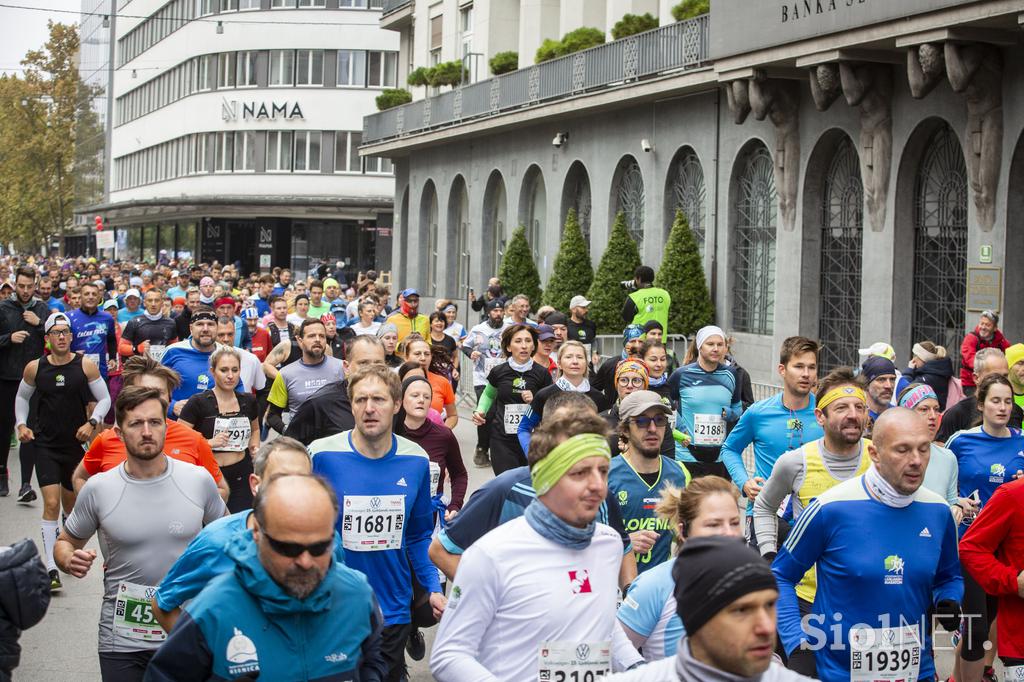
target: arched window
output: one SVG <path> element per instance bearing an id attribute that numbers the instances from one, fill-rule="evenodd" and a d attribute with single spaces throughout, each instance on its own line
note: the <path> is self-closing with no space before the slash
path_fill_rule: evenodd
<path id="1" fill-rule="evenodd" d="M 425 252 L 426 264 L 425 293 L 429 296 L 436 296 L 438 287 L 438 262 L 439 240 L 438 211 L 438 202 L 436 190 L 433 181 L 428 181 L 424 189 L 421 205 L 421 230 L 425 229 L 427 236 L 427 242 Z"/>
<path id="2" fill-rule="evenodd" d="M 856 363 L 860 337 L 863 222 L 863 187 L 857 151 L 849 138 L 844 136 L 839 142 L 826 172 L 822 194 L 821 211 L 821 253 L 819 335 L 822 347 L 819 363 L 821 374 L 836 367 Z"/>
<path id="3" fill-rule="evenodd" d="M 468 281 L 469 251 L 469 199 L 465 179 L 459 174 L 453 183 L 448 206 L 448 233 L 450 241 L 448 251 L 448 280 L 447 289 L 443 294 L 464 298 L 470 285 Z"/>
<path id="4" fill-rule="evenodd" d="M 667 198 L 670 203 L 669 215 L 666 224 L 665 238 L 667 241 L 676 211 L 681 210 L 686 217 L 690 228 L 694 235 L 701 257 L 705 252 L 705 223 L 706 191 L 703 170 L 699 159 L 693 149 L 687 147 L 678 154 L 669 172 L 670 183 Z"/>
<path id="5" fill-rule="evenodd" d="M 563 205 L 561 213 L 564 227 L 565 216 L 570 208 L 575 210 L 584 240 L 589 251 L 590 245 L 591 223 L 591 191 L 589 179 L 586 169 L 578 160 L 571 166 L 566 178 L 563 193 Z"/>
<path id="6" fill-rule="evenodd" d="M 612 219 L 620 212 L 624 213 L 627 230 L 636 242 L 642 255 L 643 251 L 645 193 L 643 177 L 637 161 L 632 156 L 626 156 L 619 164 L 614 192 L 614 202 L 615 210 Z"/>
<path id="7" fill-rule="evenodd" d="M 775 249 L 778 206 L 772 157 L 764 145 L 757 142 L 739 161 L 739 169 L 734 188 L 734 201 L 735 223 L 733 227 L 733 326 L 737 331 L 765 335 L 773 334 L 775 274 Z"/>
<path id="8" fill-rule="evenodd" d="M 958 348 L 965 324 L 967 247 L 968 239 L 967 174 L 963 152 L 954 131 L 946 124 L 934 132 L 925 149 L 915 182 L 914 223 L 914 271 L 912 305 L 912 342 L 929 340 L 949 348 Z"/>
<path id="9" fill-rule="evenodd" d="M 526 236 L 536 265 L 541 271 L 545 244 L 546 188 L 539 166 L 533 165 L 527 172 L 524 180 L 520 204 L 520 221 L 526 228 Z"/>
<path id="10" fill-rule="evenodd" d="M 503 256 L 506 240 L 507 201 L 504 181 L 500 173 L 496 170 L 491 173 L 485 189 L 483 207 L 483 226 L 484 260 L 481 271 L 485 277 L 496 275 Z"/>

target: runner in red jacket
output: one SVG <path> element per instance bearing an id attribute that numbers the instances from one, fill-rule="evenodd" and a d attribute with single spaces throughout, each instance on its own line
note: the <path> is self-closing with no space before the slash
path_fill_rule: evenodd
<path id="1" fill-rule="evenodd" d="M 998 598 L 998 614 L 999 624 L 998 653 L 1006 668 L 1020 667 L 1019 673 L 1024 671 L 1024 478 L 999 486 L 960 542 L 960 559 L 963 565 L 987 593 Z M 1006 679 L 1021 679 L 1009 675 Z"/>

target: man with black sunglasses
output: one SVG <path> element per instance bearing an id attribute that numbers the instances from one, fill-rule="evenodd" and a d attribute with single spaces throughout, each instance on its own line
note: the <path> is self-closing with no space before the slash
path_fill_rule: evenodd
<path id="1" fill-rule="evenodd" d="M 383 617 L 365 575 L 344 565 L 336 556 L 334 524 L 340 505 L 329 483 L 308 474 L 283 474 L 262 485 L 254 503 L 252 533 L 236 533 L 225 549 L 235 568 L 213 581 L 190 603 L 166 642 L 151 662 L 145 678 L 147 682 L 196 682 L 214 679 L 319 680 L 382 680 L 387 668 L 380 651 Z"/>
<path id="2" fill-rule="evenodd" d="M 618 503 L 636 556 L 639 574 L 665 561 L 670 557 L 673 532 L 670 521 L 656 517 L 654 509 L 665 486 L 685 487 L 691 476 L 682 463 L 661 454 L 662 441 L 668 428 L 672 410 L 656 392 L 641 389 L 628 395 L 619 404 L 619 437 L 626 445 L 620 456 L 612 459 L 608 477 L 608 486 Z"/>

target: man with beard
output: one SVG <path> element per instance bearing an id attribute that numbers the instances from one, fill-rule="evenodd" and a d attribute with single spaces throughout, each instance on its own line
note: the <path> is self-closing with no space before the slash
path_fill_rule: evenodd
<path id="1" fill-rule="evenodd" d="M 324 323 L 317 319 L 307 319 L 300 325 L 297 337 L 303 355 L 300 361 L 283 366 L 273 381 L 268 398 L 267 424 L 279 433 L 284 433 L 286 426 L 284 415 L 285 413 L 289 422 L 300 406 L 321 387 L 344 378 L 344 372 L 342 360 L 326 355 L 326 329 Z"/>
<path id="2" fill-rule="evenodd" d="M 505 360 L 501 356 L 501 335 L 505 328 L 503 304 L 500 299 L 492 299 L 486 303 L 486 320 L 474 326 L 470 331 L 462 345 L 462 352 L 473 362 L 473 382 L 478 401 L 487 384 L 487 376 L 494 367 Z M 474 465 L 478 467 L 489 467 L 490 425 L 493 414 L 493 409 L 486 415 L 487 423 L 477 427 L 478 440 L 474 458 Z"/>
<path id="3" fill-rule="evenodd" d="M 171 398 L 171 413 L 176 419 L 189 398 L 193 395 L 208 390 L 214 383 L 208 360 L 216 347 L 216 332 L 217 318 L 211 308 L 203 306 L 196 310 L 192 315 L 190 327 L 190 338 L 173 344 L 167 348 L 161 360 L 162 364 L 176 371 L 180 377 L 181 383 L 175 388 Z M 241 392 L 247 390 L 241 380 L 235 390 Z"/>
<path id="4" fill-rule="evenodd" d="M 617 500 L 636 556 L 638 572 L 642 572 L 670 559 L 673 530 L 669 521 L 657 517 L 654 509 L 666 485 L 683 488 L 690 480 L 690 474 L 681 463 L 661 454 L 663 438 L 670 427 L 671 408 L 655 393 L 645 389 L 628 394 L 619 405 L 619 438 L 627 444 L 620 457 L 613 458 L 608 475 L 608 487 Z"/>
<path id="5" fill-rule="evenodd" d="M 865 360 L 861 367 L 860 378 L 867 397 L 869 422 L 866 426 L 866 435 L 870 437 L 872 426 L 874 422 L 884 411 L 890 407 L 896 383 L 896 369 L 894 363 L 886 358 L 875 356 L 871 356 Z"/>
<path id="6" fill-rule="evenodd" d="M 45 342 L 43 325 L 50 313 L 46 303 L 35 297 L 36 283 L 36 272 L 28 267 L 19 267 L 16 272 L 14 294 L 0 303 L 0 496 L 7 496 L 9 492 L 8 472 L 7 466 L 11 436 L 15 426 L 15 402 L 24 369 L 29 363 L 42 355 Z M 18 502 L 31 502 L 37 498 L 30 483 L 33 466 L 30 448 L 22 448 L 19 452 L 21 467 L 21 484 Z"/>
<path id="7" fill-rule="evenodd" d="M 379 608 L 365 576 L 335 559 L 333 526 L 339 502 L 328 484 L 318 477 L 291 473 L 275 477 L 262 485 L 254 503 L 252 533 L 238 533 L 229 541 L 226 552 L 234 568 L 216 578 L 187 606 L 168 639 L 149 665 L 146 681 L 198 682 L 213 679 L 313 679 L 380 680 L 387 670 L 380 652 L 382 621 Z M 295 646 L 295 633 L 301 633 L 303 641 L 297 654 Z"/>
<path id="8" fill-rule="evenodd" d="M 163 315 L 163 294 L 156 288 L 147 291 L 144 298 L 144 313 L 128 321 L 123 328 L 119 348 L 120 355 L 126 359 L 136 355 L 148 354 L 159 361 L 169 345 L 175 341 L 177 332 L 175 321 Z"/>
<path id="9" fill-rule="evenodd" d="M 777 513 L 784 499 L 789 496 L 794 518 L 797 523 L 802 512 L 814 499 L 842 482 L 865 473 L 871 464 L 867 446 L 869 442 L 862 437 L 867 415 L 866 397 L 849 368 L 838 368 L 825 377 L 818 386 L 815 419 L 824 431 L 823 437 L 783 454 L 777 461 L 754 503 L 754 526 L 760 554 L 771 561 L 777 553 L 778 518 Z M 810 613 L 815 596 L 815 574 L 812 568 L 795 588 L 802 614 Z M 790 668 L 805 675 L 814 676 L 814 656 L 812 651 L 798 651 L 790 660 Z"/>
<path id="10" fill-rule="evenodd" d="M 399 345 L 410 333 L 417 333 L 425 339 L 429 337 L 429 322 L 427 316 L 418 313 L 420 298 L 418 291 L 412 288 L 407 288 L 400 293 L 400 310 L 394 312 L 386 318 L 386 322 L 394 324 L 398 332 L 398 341 Z"/>
<path id="11" fill-rule="evenodd" d="M 84 548 L 94 533 L 102 537 L 104 594 L 99 623 L 99 660 L 103 682 L 142 681 L 147 664 L 166 636 L 149 609 L 149 598 L 156 585 L 202 527 L 225 515 L 226 508 L 212 479 L 203 468 L 188 465 L 164 455 L 167 405 L 157 389 L 134 386 L 122 390 L 116 402 L 115 433 L 124 443 L 128 459 L 113 469 L 91 477 L 83 488 L 54 548 L 54 558 L 59 569 L 80 579 L 88 573 L 96 558 L 96 550 Z"/>
<path id="12" fill-rule="evenodd" d="M 109 370 L 113 368 L 117 351 L 116 329 L 114 319 L 109 313 L 99 309 L 100 291 L 97 284 L 91 282 L 81 285 L 81 307 L 68 313 L 73 333 L 71 351 L 80 353 L 97 365 L 105 382 L 108 378 Z"/>

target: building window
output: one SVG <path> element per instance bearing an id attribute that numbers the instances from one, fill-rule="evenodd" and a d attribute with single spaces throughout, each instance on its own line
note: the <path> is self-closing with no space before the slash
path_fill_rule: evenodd
<path id="1" fill-rule="evenodd" d="M 370 157 L 363 160 L 364 172 L 368 174 L 393 174 L 393 165 L 390 159 L 374 157 Z"/>
<path id="2" fill-rule="evenodd" d="M 270 50 L 270 73 L 269 84 L 272 86 L 287 86 L 294 85 L 294 66 L 295 50 Z"/>
<path id="3" fill-rule="evenodd" d="M 326 7 L 326 0 L 298 0 L 298 6 L 301 8 L 322 8 Z"/>
<path id="4" fill-rule="evenodd" d="M 320 172 L 321 131 L 299 131 L 294 133 L 295 146 L 294 157 L 294 172 Z"/>
<path id="5" fill-rule="evenodd" d="M 775 271 L 775 257 L 777 214 L 777 200 L 772 156 L 762 144 L 758 144 L 739 162 L 742 164 L 735 189 L 735 209 L 736 223 L 733 227 L 733 327 L 736 331 L 765 335 L 773 334 Z"/>
<path id="6" fill-rule="evenodd" d="M 236 62 L 237 54 L 233 52 L 219 54 L 220 65 L 218 87 L 235 87 L 236 83 Z"/>
<path id="7" fill-rule="evenodd" d="M 214 168 L 216 172 L 231 172 L 233 168 L 234 144 L 234 134 L 231 132 L 220 132 L 215 134 L 215 166 Z"/>
<path id="8" fill-rule="evenodd" d="M 270 131 L 267 136 L 266 171 L 292 171 L 292 141 L 293 133 L 281 131 Z"/>
<path id="9" fill-rule="evenodd" d="M 459 29 L 461 37 L 462 49 L 460 57 L 464 58 L 472 52 L 473 16 L 473 5 L 471 4 L 460 9 Z"/>
<path id="10" fill-rule="evenodd" d="M 297 0 L 272 0 L 271 7 L 274 8 L 297 8 Z"/>
<path id="11" fill-rule="evenodd" d="M 255 171 L 255 155 L 256 133 L 252 131 L 234 132 L 234 171 Z"/>
<path id="12" fill-rule="evenodd" d="M 322 50 L 298 50 L 296 53 L 296 85 L 323 85 L 323 56 L 324 54 Z"/>
<path id="13" fill-rule="evenodd" d="M 221 0 L 220 7 L 221 12 L 233 11 L 238 9 L 239 0 Z"/>
<path id="14" fill-rule="evenodd" d="M 239 0 L 239 10 L 256 10 L 260 9 L 260 0 Z"/>
<path id="15" fill-rule="evenodd" d="M 628 157 L 620 163 L 618 182 L 616 188 L 615 208 L 616 214 L 620 212 L 624 214 L 627 229 L 630 235 L 635 241 L 642 255 L 643 251 L 644 229 L 645 189 L 642 174 L 636 159 Z"/>
<path id="16" fill-rule="evenodd" d="M 339 0 L 339 7 L 347 9 L 348 8 L 352 8 L 365 9 L 367 6 L 367 0 Z"/>
<path id="17" fill-rule="evenodd" d="M 358 154 L 358 148 L 361 138 L 361 132 L 351 132 L 337 131 L 335 141 L 335 172 L 360 172 L 360 160 Z"/>
<path id="18" fill-rule="evenodd" d="M 365 86 L 366 82 L 365 76 L 366 68 L 366 52 L 361 50 L 339 50 L 338 55 L 338 85 L 351 86 Z"/>
<path id="19" fill-rule="evenodd" d="M 699 159 L 693 149 L 687 148 L 677 159 L 670 173 L 672 179 L 670 195 L 672 219 L 676 210 L 682 211 L 697 243 L 698 251 L 703 259 L 705 239 L 705 210 L 706 190 L 703 171 Z M 672 224 L 669 220 L 666 224 L 665 240 L 667 241 Z"/>
<path id="20" fill-rule="evenodd" d="M 367 85 L 371 87 L 394 87 L 397 80 L 397 52 L 390 52 L 371 51 L 367 53 Z"/>
<path id="21" fill-rule="evenodd" d="M 252 87 L 257 85 L 257 65 L 258 53 L 254 51 L 237 52 L 236 65 L 237 69 L 236 84 L 237 87 Z"/>
<path id="22" fill-rule="evenodd" d="M 197 0 L 198 9 L 198 13 L 200 16 L 204 16 L 216 13 L 218 10 L 218 0 Z"/>
<path id="23" fill-rule="evenodd" d="M 431 51 L 438 50 L 442 47 L 443 33 L 443 15 L 438 15 L 440 16 L 431 17 L 430 22 L 430 39 L 429 48 Z"/>
<path id="24" fill-rule="evenodd" d="M 214 60 L 215 55 L 203 55 L 195 59 L 195 82 L 194 91 L 203 91 L 212 89 L 213 83 Z"/>

